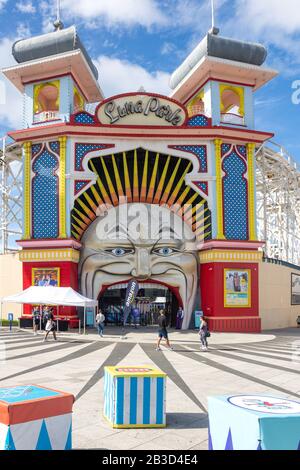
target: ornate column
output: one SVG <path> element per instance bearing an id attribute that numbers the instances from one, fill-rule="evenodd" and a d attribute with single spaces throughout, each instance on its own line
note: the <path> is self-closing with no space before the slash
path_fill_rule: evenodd
<path id="1" fill-rule="evenodd" d="M 255 150 L 256 145 L 253 143 L 248 143 L 247 146 L 248 173 L 248 214 L 249 234 L 249 238 L 252 242 L 257 240 L 256 213 L 255 200 Z"/>
<path id="2" fill-rule="evenodd" d="M 60 146 L 60 160 L 59 183 L 59 238 L 64 239 L 62 238 L 67 238 L 66 221 L 66 151 L 67 137 L 63 137 L 59 138 Z"/>
<path id="3" fill-rule="evenodd" d="M 215 148 L 216 172 L 216 190 L 217 212 L 217 240 L 225 240 L 224 231 L 223 208 L 223 203 L 222 180 L 222 165 L 221 152 L 222 140 L 218 139 L 214 140 Z"/>
<path id="4" fill-rule="evenodd" d="M 24 196 L 24 211 L 23 215 L 24 219 L 23 236 L 23 240 L 27 240 L 31 239 L 31 154 L 32 142 L 27 142 L 23 144 L 24 154 Z"/>

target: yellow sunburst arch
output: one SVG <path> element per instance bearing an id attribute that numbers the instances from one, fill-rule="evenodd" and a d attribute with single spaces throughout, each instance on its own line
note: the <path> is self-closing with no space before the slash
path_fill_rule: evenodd
<path id="1" fill-rule="evenodd" d="M 142 203 L 163 205 L 179 215 L 190 225 L 199 240 L 203 241 L 211 238 L 211 214 L 206 200 L 197 192 L 185 183 L 185 178 L 194 169 L 191 161 L 187 159 L 153 152 L 141 148 L 131 151 L 92 158 L 89 163 L 89 168 L 98 176 L 95 184 L 77 198 L 71 216 L 72 236 L 79 241 L 89 226 L 97 217 L 99 207 L 106 207 L 117 206 L 123 203 L 126 197 L 127 203 Z"/>

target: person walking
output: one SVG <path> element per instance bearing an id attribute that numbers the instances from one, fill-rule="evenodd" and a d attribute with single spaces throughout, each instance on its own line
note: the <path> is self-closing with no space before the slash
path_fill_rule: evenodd
<path id="1" fill-rule="evenodd" d="M 46 334 L 44 340 L 45 343 L 51 331 L 53 334 L 54 340 L 57 341 L 56 331 L 56 327 L 54 319 L 54 315 L 53 315 L 52 311 L 49 311 L 48 316 L 48 320 L 46 324 L 45 329 Z"/>
<path id="2" fill-rule="evenodd" d="M 37 336 L 39 327 L 40 325 L 40 313 L 38 308 L 34 308 L 33 313 L 33 328 L 34 336 Z"/>
<path id="3" fill-rule="evenodd" d="M 210 335 L 208 328 L 208 325 L 204 317 L 202 317 L 200 323 L 200 327 L 199 332 L 201 344 L 201 348 L 203 351 L 207 351 L 208 349 L 208 344 L 207 339 Z"/>
<path id="4" fill-rule="evenodd" d="M 105 317 L 101 310 L 99 310 L 98 314 L 96 316 L 96 321 L 98 329 L 98 332 L 101 337 L 103 337 L 104 327 L 105 321 Z"/>
<path id="5" fill-rule="evenodd" d="M 160 344 L 162 339 L 164 338 L 166 342 L 167 346 L 169 350 L 173 350 L 173 349 L 170 344 L 168 336 L 167 327 L 167 319 L 164 310 L 160 310 L 158 320 L 159 329 L 158 334 L 157 346 L 156 350 L 161 352 Z"/>
<path id="6" fill-rule="evenodd" d="M 182 307 L 180 307 L 177 312 L 176 319 L 176 328 L 177 330 L 181 330 L 182 326 L 182 324 L 184 316 L 184 312 Z"/>
<path id="7" fill-rule="evenodd" d="M 46 307 L 42 308 L 42 322 L 44 330 L 46 328 L 46 324 L 47 324 L 50 312 L 49 308 L 48 306 L 44 306 Z"/>
<path id="8" fill-rule="evenodd" d="M 140 311 L 138 307 L 136 306 L 137 307 L 133 308 L 132 313 L 133 325 L 135 329 L 137 329 L 140 322 Z"/>

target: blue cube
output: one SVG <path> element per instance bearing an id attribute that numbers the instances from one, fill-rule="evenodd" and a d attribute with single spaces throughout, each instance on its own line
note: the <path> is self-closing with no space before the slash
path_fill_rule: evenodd
<path id="1" fill-rule="evenodd" d="M 209 397 L 208 401 L 209 421 L 209 450 L 300 450 L 300 403 L 295 401 L 275 397 L 256 395 L 240 395 L 236 396 L 229 396 Z"/>

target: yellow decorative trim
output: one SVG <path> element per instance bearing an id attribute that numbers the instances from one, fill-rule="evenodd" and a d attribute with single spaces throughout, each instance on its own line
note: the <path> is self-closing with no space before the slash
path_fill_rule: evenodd
<path id="1" fill-rule="evenodd" d="M 109 191 L 113 204 L 114 205 L 118 205 L 119 200 L 113 184 L 108 170 L 106 165 L 105 160 L 103 157 L 100 157 L 106 180 L 108 185 Z"/>
<path id="2" fill-rule="evenodd" d="M 130 179 L 127 161 L 127 157 L 126 152 L 123 152 L 123 160 L 124 172 L 125 186 L 127 202 L 132 202 L 132 194 L 131 190 Z"/>
<path id="3" fill-rule="evenodd" d="M 166 424 L 167 423 L 158 425 L 159 424 L 139 425 L 118 425 L 110 421 L 108 417 L 104 415 L 105 420 L 114 428 L 112 429 L 139 429 L 162 428 L 166 428 Z"/>
<path id="4" fill-rule="evenodd" d="M 20 261 L 25 262 L 46 262 L 69 261 L 73 262 L 78 263 L 80 258 L 80 252 L 76 250 L 72 249 L 64 249 L 42 250 L 24 250 L 19 253 L 19 257 Z"/>
<path id="5" fill-rule="evenodd" d="M 38 96 L 40 92 L 44 87 L 49 86 L 53 86 L 57 88 L 58 90 L 58 97 L 56 103 L 56 105 L 59 110 L 60 104 L 60 82 L 61 81 L 57 80 L 56 81 L 48 82 L 41 83 L 34 86 L 34 114 L 35 114 L 41 111 L 49 111 L 47 110 L 39 110 Z"/>
<path id="6" fill-rule="evenodd" d="M 133 185 L 133 201 L 135 202 L 139 202 L 140 197 L 139 190 L 139 179 L 138 162 L 137 151 L 135 148 L 134 155 L 134 166 Z"/>
<path id="7" fill-rule="evenodd" d="M 248 202 L 248 210 L 249 232 L 249 239 L 252 241 L 256 241 L 257 239 L 256 216 L 255 199 L 255 154 L 255 149 L 256 145 L 253 143 L 248 143 L 247 146 L 248 171 L 248 189 L 249 193 Z"/>
<path id="8" fill-rule="evenodd" d="M 200 260 L 201 264 L 205 264 L 215 262 L 234 262 L 241 263 L 239 262 L 254 263 L 258 263 L 262 261 L 263 256 L 263 252 L 259 251 L 225 250 L 211 250 L 204 252 L 200 252 Z"/>
<path id="9" fill-rule="evenodd" d="M 24 220 L 23 239 L 27 240 L 31 239 L 31 154 L 32 142 L 26 142 L 23 147 L 24 149 Z"/>
<path id="10" fill-rule="evenodd" d="M 146 201 L 147 191 L 148 170 L 149 164 L 149 151 L 147 150 L 145 155 L 145 159 L 144 166 L 142 184 L 141 189 L 140 200 L 141 202 L 145 202 Z"/>
<path id="11" fill-rule="evenodd" d="M 67 238 L 66 221 L 66 153 L 67 137 L 63 137 L 59 138 L 60 146 L 60 171 L 59 192 L 60 222 L 60 233 L 59 237 L 63 239 L 63 238 Z"/>
<path id="12" fill-rule="evenodd" d="M 216 138 L 215 142 L 215 149 L 216 171 L 216 186 L 217 208 L 217 239 L 221 240 L 225 239 L 224 232 L 223 209 L 223 203 L 222 180 L 222 163 L 221 152 L 222 140 Z"/>
<path id="13" fill-rule="evenodd" d="M 221 112 L 223 113 L 227 113 L 231 109 L 230 107 L 226 108 L 223 104 L 222 100 L 222 96 L 224 91 L 232 91 L 238 95 L 240 99 L 240 101 L 239 114 L 244 117 L 245 115 L 245 97 L 244 88 L 242 87 L 229 85 L 221 84 L 220 87 L 220 94 Z"/>
<path id="14" fill-rule="evenodd" d="M 147 202 L 152 204 L 153 200 L 155 185 L 157 175 L 159 160 L 159 153 L 157 153 L 151 179 L 149 187 L 149 189 L 147 197 Z"/>
<path id="15" fill-rule="evenodd" d="M 224 272 L 224 307 L 227 308 L 233 309 L 234 308 L 239 308 L 237 309 L 244 308 L 251 308 L 252 304 L 251 293 L 252 293 L 251 276 L 251 271 L 252 270 L 248 269 L 243 270 L 243 272 L 247 272 L 248 276 L 248 292 L 247 290 L 248 298 L 248 303 L 245 305 L 235 305 L 227 303 L 227 299 L 226 296 L 227 292 L 226 283 L 226 274 L 227 272 L 231 272 L 234 270 L 230 269 L 225 269 Z"/>
<path id="16" fill-rule="evenodd" d="M 169 166 L 171 158 L 169 155 L 164 168 L 164 169 L 159 182 L 156 193 L 153 200 L 154 204 L 158 204 L 161 199 L 163 189 L 165 184 L 167 173 Z"/>
<path id="17" fill-rule="evenodd" d="M 165 373 L 158 369 L 147 366 L 137 366 L 136 369 L 148 369 L 147 373 L 145 370 L 140 372 L 136 371 L 132 372 L 121 370 L 118 369 L 133 369 L 136 367 L 132 366 L 109 366 L 105 367 L 105 371 L 109 374 L 114 377 L 122 377 L 126 378 L 135 377 L 141 377 L 162 378 L 166 378 L 167 376 Z"/>
<path id="18" fill-rule="evenodd" d="M 75 98 L 76 96 L 79 100 L 79 104 L 80 102 L 79 106 L 80 110 L 84 110 L 85 106 L 85 101 L 81 94 L 75 86 L 73 89 L 74 97 Z M 77 112 L 79 111 L 78 109 Z"/>

